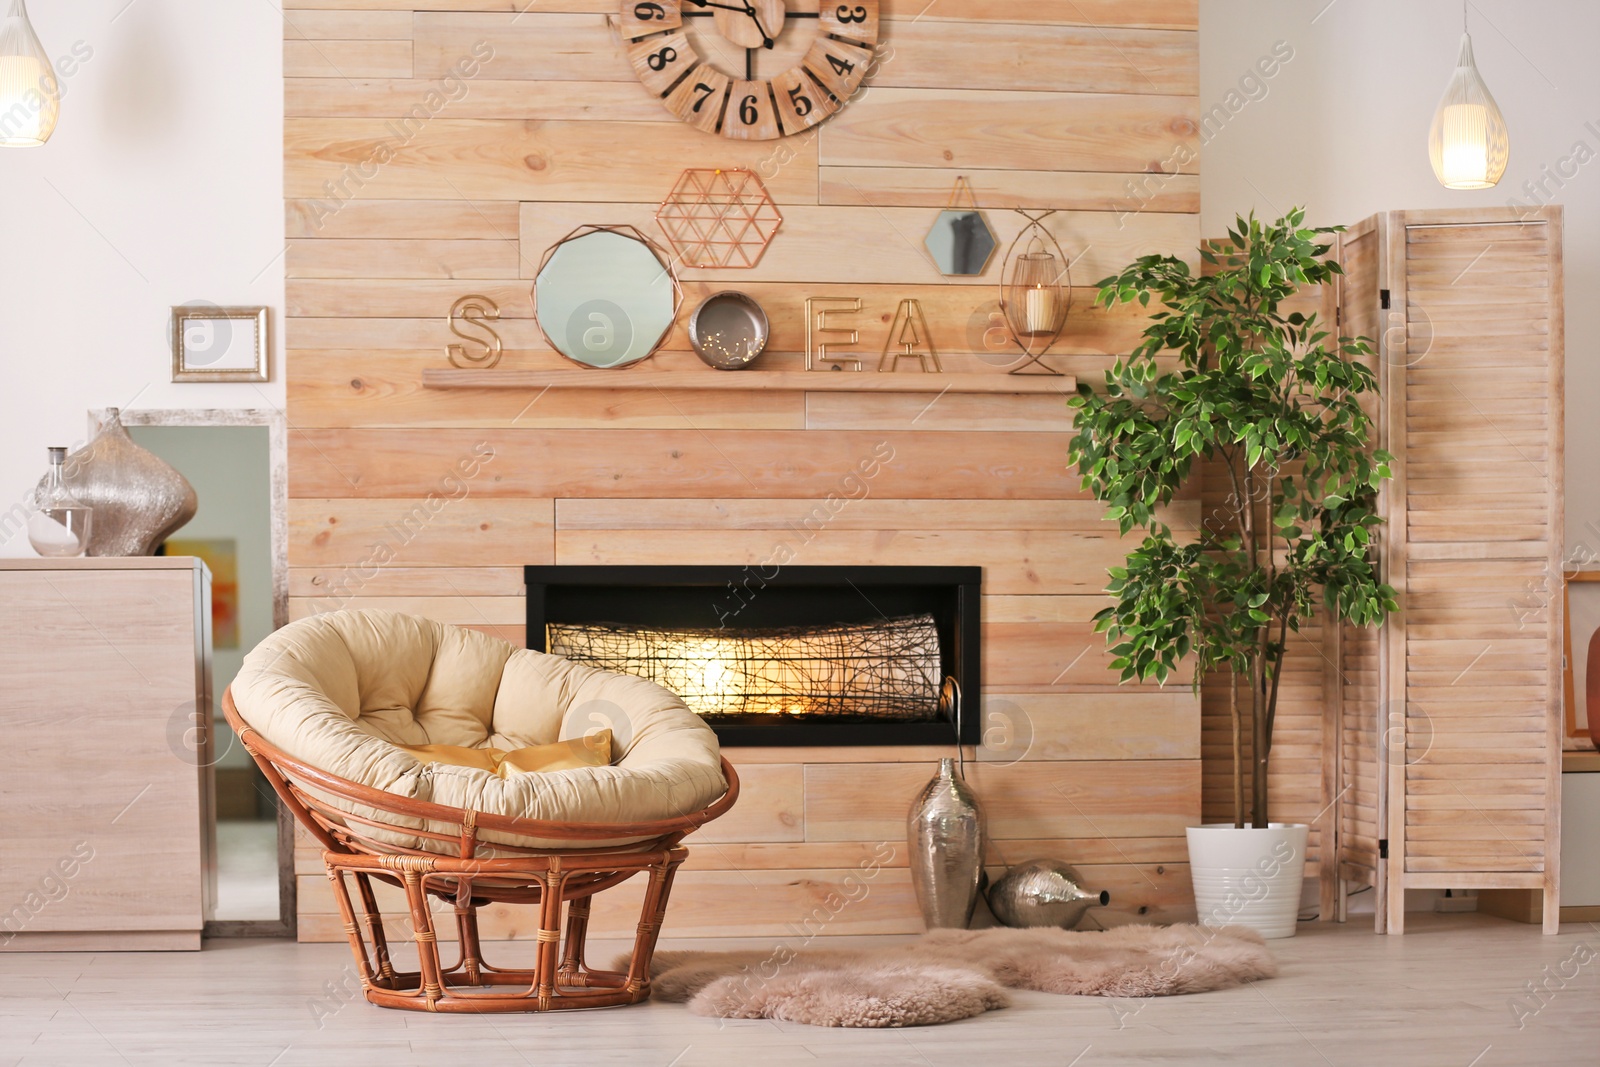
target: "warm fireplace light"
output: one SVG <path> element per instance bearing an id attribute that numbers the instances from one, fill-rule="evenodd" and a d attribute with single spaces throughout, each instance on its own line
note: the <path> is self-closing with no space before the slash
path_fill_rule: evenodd
<path id="1" fill-rule="evenodd" d="M 668 649 L 665 664 L 668 674 L 677 684 L 669 687 L 679 694 L 692 709 L 720 706 L 727 702 L 728 695 L 739 687 L 739 678 L 729 657 L 730 650 L 726 642 L 719 639 L 690 639 Z"/>
<path id="2" fill-rule="evenodd" d="M 809 653 L 803 641 L 784 638 L 763 643 L 762 655 L 753 660 L 741 655 L 733 640 L 690 638 L 668 646 L 661 665 L 664 675 L 655 679 L 678 694 L 691 709 L 702 715 L 728 714 L 730 708 L 738 707 L 741 714 L 772 715 L 803 715 L 816 713 L 808 696 L 816 687 L 815 678 L 832 673 L 832 665 Z M 637 660 L 640 674 L 651 667 L 647 659 Z"/>
<path id="3" fill-rule="evenodd" d="M 800 628 L 727 630 L 664 629 L 609 623 L 547 625 L 547 646 L 552 653 L 598 667 L 646 677 L 679 695 L 690 709 L 707 718 L 735 716 L 797 716 L 932 722 L 937 717 L 939 688 L 943 677 L 937 628 L 931 615 L 906 618 Z"/>

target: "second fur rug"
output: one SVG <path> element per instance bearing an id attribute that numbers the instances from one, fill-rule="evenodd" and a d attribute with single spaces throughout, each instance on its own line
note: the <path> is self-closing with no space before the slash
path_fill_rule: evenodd
<path id="1" fill-rule="evenodd" d="M 1006 987 L 1060 994 L 1117 997 L 1163 996 L 1221 989 L 1276 975 L 1276 966 L 1259 935 L 1241 928 L 1210 929 L 1192 925 L 1161 927 L 1133 925 L 1102 932 L 1072 932 L 1050 929 L 938 930 L 904 944 L 868 949 L 807 948 L 800 951 L 660 952 L 653 961 L 654 995 L 661 1000 L 684 1002 L 697 1014 L 729 1018 L 771 1018 L 822 1026 L 879 1028 L 944 1023 L 1010 1005 Z"/>

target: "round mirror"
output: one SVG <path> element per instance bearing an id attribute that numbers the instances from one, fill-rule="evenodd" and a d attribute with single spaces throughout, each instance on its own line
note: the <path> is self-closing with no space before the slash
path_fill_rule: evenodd
<path id="1" fill-rule="evenodd" d="M 549 343 L 566 357 L 590 368 L 625 367 L 651 355 L 667 337 L 675 318 L 679 301 L 679 287 L 663 256 L 649 240 L 631 226 L 601 227 L 585 226 L 570 234 L 548 250 L 535 280 L 534 297 L 538 325 Z"/>
<path id="2" fill-rule="evenodd" d="M 983 274 L 997 246 L 997 240 L 982 214 L 978 210 L 948 209 L 941 211 L 925 240 L 925 246 L 943 275 L 974 276 Z"/>

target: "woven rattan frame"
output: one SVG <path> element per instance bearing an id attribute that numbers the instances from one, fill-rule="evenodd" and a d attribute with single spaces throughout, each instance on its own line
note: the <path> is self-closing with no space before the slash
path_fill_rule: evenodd
<path id="1" fill-rule="evenodd" d="M 229 690 L 223 696 L 224 715 L 281 799 L 320 845 L 367 1000 L 380 1006 L 432 1012 L 479 1013 L 549 1011 L 639 1003 L 650 996 L 650 965 L 676 870 L 689 853 L 680 840 L 690 832 L 727 812 L 738 799 L 740 781 L 729 762 L 721 760 L 728 791 L 710 807 L 679 818 L 628 824 L 562 823 L 487 814 L 401 797 L 366 787 L 299 762 L 265 740 L 239 713 Z M 590 968 L 583 954 L 593 896 L 642 873 L 649 879 L 627 972 Z M 485 962 L 478 933 L 477 910 L 491 903 L 527 904 L 540 909 L 535 963 L 531 969 L 502 969 Z M 376 880 L 404 889 L 421 970 L 403 973 L 394 967 L 372 883 Z M 403 832 L 453 847 L 455 855 L 396 847 L 371 837 L 372 829 L 393 828 L 394 823 L 341 811 L 308 790 L 335 797 L 363 809 L 408 821 Z M 453 905 L 459 938 L 459 959 L 448 968 L 442 964 L 429 896 Z M 484 831 L 538 839 L 586 842 L 571 849 L 533 849 L 495 843 L 489 857 L 477 836 Z M 411 820 L 425 820 L 425 829 L 409 829 Z M 615 846 L 593 846 L 594 841 L 617 841 Z"/>

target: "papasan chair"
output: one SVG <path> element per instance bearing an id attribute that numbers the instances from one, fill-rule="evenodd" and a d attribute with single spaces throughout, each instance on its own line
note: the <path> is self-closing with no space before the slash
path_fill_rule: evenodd
<path id="1" fill-rule="evenodd" d="M 738 797 L 739 782 L 710 729 L 672 693 L 642 678 L 603 671 L 515 646 L 476 631 L 383 611 L 337 611 L 290 623 L 252 650 L 223 699 L 225 717 L 285 804 L 319 843 L 368 1001 L 381 1006 L 441 1012 L 544 1011 L 638 1003 L 650 995 L 650 964 L 676 869 L 688 855 L 683 836 L 728 811 Z M 585 961 L 584 948 L 592 897 L 641 873 L 648 879 L 628 971 L 597 970 Z M 483 960 L 476 911 L 490 902 L 536 905 L 539 919 L 532 968 L 500 969 Z M 399 972 L 392 961 L 373 885 L 376 880 L 404 889 L 420 970 Z M 442 964 L 429 897 L 454 907 L 460 957 L 449 968 Z"/>

